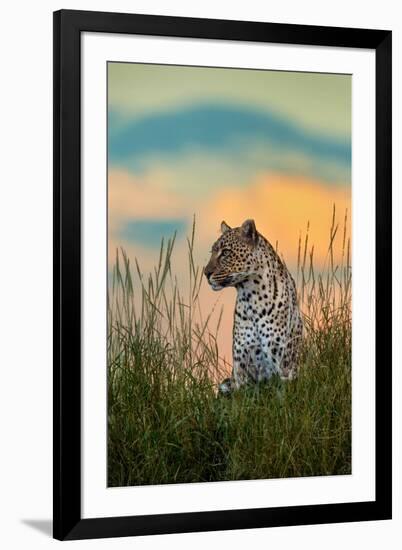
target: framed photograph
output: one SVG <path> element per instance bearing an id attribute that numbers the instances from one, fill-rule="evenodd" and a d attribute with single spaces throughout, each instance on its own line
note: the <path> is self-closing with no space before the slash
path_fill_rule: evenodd
<path id="1" fill-rule="evenodd" d="M 60 540 L 387 519 L 391 518 L 391 31 L 61 10 L 54 14 L 54 536 Z"/>

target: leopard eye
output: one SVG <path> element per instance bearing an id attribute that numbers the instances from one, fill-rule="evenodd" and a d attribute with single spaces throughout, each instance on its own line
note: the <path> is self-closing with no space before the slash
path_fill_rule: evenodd
<path id="1" fill-rule="evenodd" d="M 222 257 L 226 257 L 229 256 L 230 252 L 230 250 L 226 248 L 224 248 L 223 250 L 222 248 L 221 255 Z"/>

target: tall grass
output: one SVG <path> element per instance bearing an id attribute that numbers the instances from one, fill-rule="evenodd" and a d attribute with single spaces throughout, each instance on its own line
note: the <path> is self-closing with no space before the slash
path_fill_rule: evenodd
<path id="1" fill-rule="evenodd" d="M 351 473 L 351 268 L 346 216 L 342 228 L 338 227 L 334 210 L 330 227 L 327 261 L 320 274 L 314 267 L 314 247 L 309 245 L 309 229 L 299 241 L 297 276 L 298 293 L 305 326 L 301 369 L 298 378 L 290 383 L 275 378 L 266 384 L 237 391 L 229 399 L 216 396 L 216 383 L 228 374 L 228 365 L 220 358 L 217 340 L 220 322 L 211 329 L 211 312 L 204 316 L 199 297 L 203 271 L 194 263 L 195 225 L 188 240 L 188 291 L 182 295 L 173 267 L 172 255 L 176 238 L 161 243 L 159 260 L 152 273 L 145 275 L 136 260 L 133 267 L 123 249 L 117 253 L 109 290 L 108 307 L 108 485 L 114 486 L 346 474 Z M 336 264 L 335 245 L 340 242 L 341 260 Z"/>

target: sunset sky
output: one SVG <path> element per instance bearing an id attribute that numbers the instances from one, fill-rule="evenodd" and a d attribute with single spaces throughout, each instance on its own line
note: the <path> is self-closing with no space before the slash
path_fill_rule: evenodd
<path id="1" fill-rule="evenodd" d="M 332 210 L 335 203 L 339 220 L 343 220 L 346 209 L 351 210 L 351 76 L 345 75 L 115 63 L 108 63 L 108 163 L 109 261 L 112 266 L 117 246 L 122 246 L 132 258 L 137 257 L 144 271 L 150 270 L 157 261 L 161 237 L 169 238 L 177 231 L 177 247 L 173 258 L 179 274 L 186 270 L 185 236 L 190 232 L 193 216 L 196 220 L 196 260 L 201 266 L 207 262 L 211 246 L 218 236 L 220 223 L 223 219 L 231 226 L 239 226 L 246 218 L 254 218 L 258 230 L 274 245 L 278 241 L 278 248 L 290 269 L 295 270 L 299 235 L 310 221 L 310 237 L 315 246 L 316 267 L 320 268 L 325 261 Z M 208 309 L 218 301 L 226 310 L 221 345 L 223 354 L 230 356 L 230 333 L 235 292 L 232 288 L 216 294 L 203 283 L 202 294 L 204 308 Z"/>

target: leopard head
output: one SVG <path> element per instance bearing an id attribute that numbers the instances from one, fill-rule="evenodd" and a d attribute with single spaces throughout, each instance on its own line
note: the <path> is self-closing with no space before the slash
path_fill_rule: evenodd
<path id="1" fill-rule="evenodd" d="M 204 273 L 213 290 L 220 290 L 225 287 L 232 286 L 236 286 L 256 273 L 257 255 L 256 251 L 258 243 L 259 237 L 255 224 L 253 220 L 246 220 L 241 227 L 231 228 L 223 221 L 221 225 L 221 235 L 216 242 L 212 245 L 211 257 L 204 270 Z"/>

